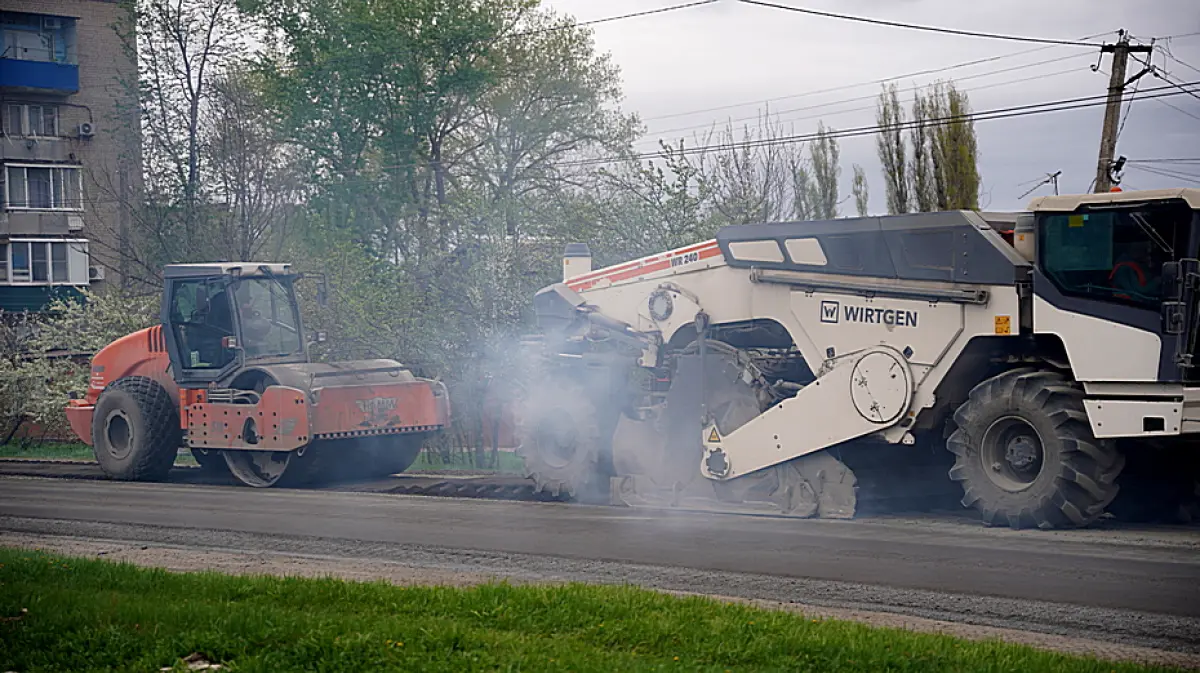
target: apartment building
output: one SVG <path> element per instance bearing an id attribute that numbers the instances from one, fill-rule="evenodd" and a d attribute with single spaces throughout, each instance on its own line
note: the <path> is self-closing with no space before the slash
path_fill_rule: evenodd
<path id="1" fill-rule="evenodd" d="M 140 183 L 135 83 L 137 66 L 125 51 L 116 29 L 125 11 L 111 0 L 5 0 L 0 15 L 0 292 L 0 311 L 42 310 L 54 295 L 112 281 L 120 269 L 121 251 L 128 230 L 130 208 Z"/>

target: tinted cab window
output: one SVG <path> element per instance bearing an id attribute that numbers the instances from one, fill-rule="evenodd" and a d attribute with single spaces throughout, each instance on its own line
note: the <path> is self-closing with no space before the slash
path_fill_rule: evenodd
<path id="1" fill-rule="evenodd" d="M 183 366 L 192 369 L 221 369 L 233 362 L 236 355 L 234 350 L 223 346 L 223 338 L 234 336 L 235 330 L 227 281 L 223 279 L 181 280 L 173 284 L 170 308 L 171 326 L 183 360 Z"/>
<path id="2" fill-rule="evenodd" d="M 1187 208 L 1166 205 L 1143 208 L 1095 210 L 1080 213 L 1040 215 L 1038 223 L 1038 253 L 1040 270 L 1065 294 L 1156 309 L 1162 298 L 1162 265 L 1185 256 L 1191 224 L 1191 212 Z"/>

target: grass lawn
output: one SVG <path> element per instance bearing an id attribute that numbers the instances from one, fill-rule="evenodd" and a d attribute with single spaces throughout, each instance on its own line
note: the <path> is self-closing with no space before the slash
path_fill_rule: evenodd
<path id="1" fill-rule="evenodd" d="M 443 462 L 440 457 L 428 451 L 422 451 L 417 460 L 410 468 L 410 470 L 440 471 L 492 471 L 492 468 L 478 468 L 465 461 L 459 462 Z M 494 471 L 505 474 L 523 474 L 524 466 L 522 459 L 512 452 L 497 452 L 499 465 Z"/>
<path id="2" fill-rule="evenodd" d="M 94 460 L 94 455 L 91 447 L 81 443 L 31 442 L 26 443 L 18 442 L 11 442 L 6 444 L 0 444 L 0 457 L 7 458 L 46 459 L 77 459 Z"/>
<path id="3" fill-rule="evenodd" d="M 0 670 L 30 671 L 155 670 L 172 664 L 185 671 L 182 659 L 196 652 L 235 671 L 638 671 L 661 670 L 714 671 L 1015 671 L 1142 671 L 1155 669 L 1064 656 L 997 642 L 975 642 L 761 610 L 696 598 L 678 598 L 632 588 L 587 586 L 533 587 L 491 585 L 468 589 L 418 588 L 327 580 L 169 573 L 100 561 L 57 557 L 30 551 L 0 548 Z"/>

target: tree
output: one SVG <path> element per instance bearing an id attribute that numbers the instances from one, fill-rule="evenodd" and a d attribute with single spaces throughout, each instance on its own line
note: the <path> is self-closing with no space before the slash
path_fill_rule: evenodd
<path id="1" fill-rule="evenodd" d="M 888 214 L 897 214 L 909 212 L 909 199 L 906 149 L 902 131 L 905 120 L 904 110 L 900 103 L 896 84 L 885 84 L 878 100 L 877 123 L 880 128 L 877 144 L 878 153 L 883 168 Z"/>
<path id="2" fill-rule="evenodd" d="M 812 164 L 813 189 L 811 201 L 816 219 L 835 219 L 838 215 L 838 181 L 841 171 L 839 164 L 839 147 L 832 130 L 819 123 L 817 137 L 810 145 L 810 156 Z"/>
<path id="3" fill-rule="evenodd" d="M 425 373 L 444 377 L 456 402 L 455 443 L 478 448 L 484 381 L 502 378 L 511 339 L 528 328 L 529 302 L 536 288 L 553 280 L 564 240 L 593 237 L 580 231 L 604 219 L 596 205 L 575 209 L 603 178 L 577 159 L 626 152 L 636 130 L 636 119 L 619 111 L 619 75 L 608 58 L 596 53 L 590 30 L 538 7 L 534 0 L 347 0 L 333 4 L 296 0 L 246 0 L 244 7 L 278 39 L 258 68 L 281 132 L 308 181 L 298 205 L 305 223 L 290 250 L 299 264 L 330 270 L 337 308 L 317 311 L 315 322 L 329 327 L 331 348 L 397 358 Z"/>
<path id="4" fill-rule="evenodd" d="M 939 84 L 934 86 L 935 115 L 941 122 L 935 128 L 932 135 L 932 153 L 934 161 L 939 210 L 978 209 L 980 181 L 977 165 L 977 142 L 967 94 L 959 90 L 951 83 Z"/>
<path id="5" fill-rule="evenodd" d="M 967 94 L 950 83 L 939 82 L 914 94 L 907 149 L 901 132 L 906 124 L 895 85 L 886 85 L 878 100 L 877 119 L 880 130 L 877 140 L 877 148 L 883 169 L 889 214 L 907 212 L 910 208 L 920 212 L 954 209 L 978 209 L 979 182 L 977 142 Z"/>
<path id="6" fill-rule="evenodd" d="M 868 215 L 869 197 L 868 185 L 865 172 L 862 166 L 854 163 L 853 170 L 853 181 L 852 190 L 855 201 L 857 216 L 864 217 Z"/>
<path id="7" fill-rule="evenodd" d="M 279 254 L 281 241 L 299 186 L 291 153 L 275 131 L 272 114 L 260 93 L 262 86 L 245 67 L 252 57 L 250 44 L 263 37 L 260 27 L 237 8 L 233 0 L 198 0 L 183 3 L 170 0 L 130 0 L 131 21 L 117 27 L 127 52 L 139 62 L 139 81 L 124 83 L 136 91 L 144 189 L 137 196 L 109 184 L 103 197 L 120 201 L 131 216 L 132 242 L 119 248 L 125 280 L 153 286 L 161 283 L 161 265 L 184 261 L 244 260 Z"/>
<path id="8" fill-rule="evenodd" d="M 933 157 L 932 120 L 936 119 L 936 103 L 932 98 L 932 94 L 924 94 L 917 92 L 914 97 L 913 108 L 913 123 L 910 129 L 911 160 L 909 164 L 909 190 L 916 212 L 932 212 L 938 209 L 937 190 Z"/>
<path id="9" fill-rule="evenodd" d="M 201 127 L 203 164 L 206 168 L 203 187 L 206 207 L 201 214 L 207 245 L 197 246 L 197 253 L 220 260 L 254 260 L 279 257 L 304 186 L 296 168 L 292 149 L 275 130 L 271 113 L 259 92 L 257 78 L 243 67 L 231 66 L 213 84 Z"/>

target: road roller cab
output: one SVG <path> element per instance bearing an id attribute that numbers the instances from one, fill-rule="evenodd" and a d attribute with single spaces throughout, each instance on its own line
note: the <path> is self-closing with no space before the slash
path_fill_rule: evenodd
<path id="1" fill-rule="evenodd" d="M 187 446 L 204 469 L 227 472 L 248 486 L 301 485 L 317 480 L 381 476 L 405 470 L 415 459 L 424 438 L 448 425 L 449 403 L 443 383 L 416 378 L 398 362 L 383 359 L 329 363 L 311 363 L 293 286 L 298 277 L 287 264 L 217 263 L 166 266 L 161 324 L 118 339 L 94 356 L 86 398 L 70 401 L 66 412 L 76 434 L 94 448 L 98 462 L 108 475 L 117 479 L 162 480 L 173 464 L 179 447 Z"/>

